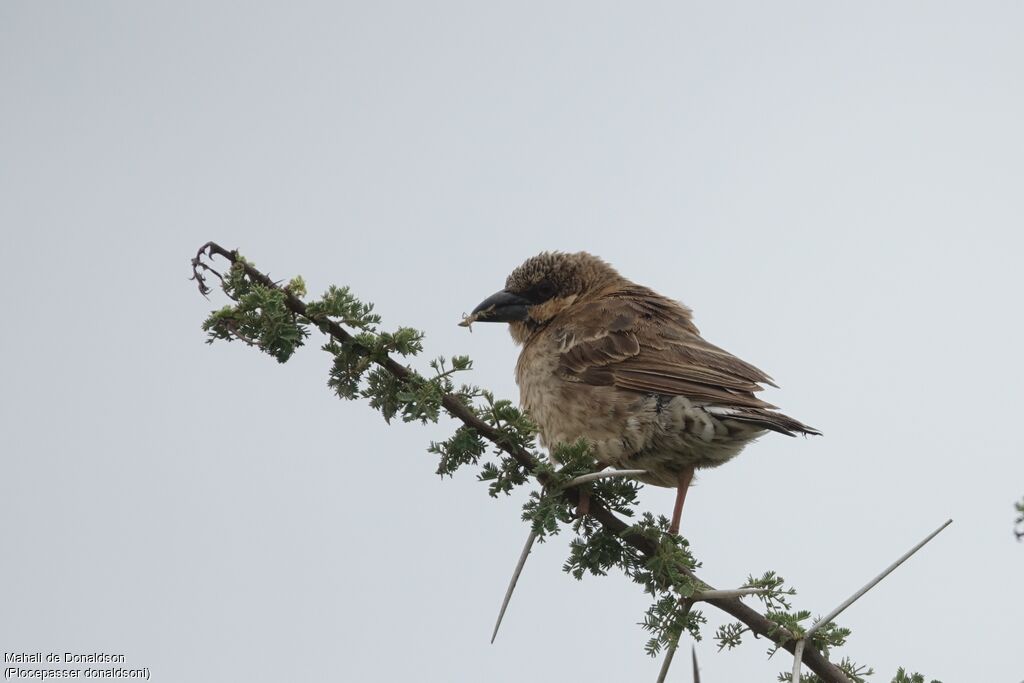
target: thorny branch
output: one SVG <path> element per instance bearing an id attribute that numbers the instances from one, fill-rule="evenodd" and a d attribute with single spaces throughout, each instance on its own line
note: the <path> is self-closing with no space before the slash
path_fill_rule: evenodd
<path id="1" fill-rule="evenodd" d="M 802 662 L 825 683 L 850 683 L 846 675 L 817 649 L 788 630 L 742 602 L 739 597 L 710 599 L 706 602 L 739 620 L 754 634 L 765 637 L 791 653 L 795 652 L 798 642 L 804 642 Z M 305 302 L 242 259 L 236 250 L 228 250 L 212 241 L 203 245 L 192 260 L 193 277 L 204 297 L 212 290 L 206 285 L 205 274 L 210 271 L 223 282 L 224 278 L 205 262 L 204 258 L 219 256 L 227 260 L 234 266 L 242 266 L 249 278 L 267 288 L 285 293 L 287 308 L 293 313 L 309 320 L 327 334 L 342 342 L 350 342 L 354 339 L 348 332 L 334 321 L 309 315 Z M 456 396 L 446 393 L 441 402 L 447 412 L 514 459 L 525 471 L 538 479 L 542 485 L 547 483 L 547 477 L 537 473 L 539 463 L 533 455 L 518 445 L 510 442 L 506 436 L 478 417 Z M 630 526 L 608 509 L 597 496 L 591 496 L 589 515 L 607 531 L 618 536 L 635 549 L 646 559 L 653 558 L 657 551 L 656 543 L 643 535 L 630 531 Z M 399 380 L 411 380 L 412 372 L 388 355 L 375 361 Z M 561 492 L 571 504 L 578 504 L 580 496 L 579 487 L 567 487 Z M 679 566 L 679 571 L 698 582 L 705 592 L 715 589 L 700 579 L 686 566 Z"/>

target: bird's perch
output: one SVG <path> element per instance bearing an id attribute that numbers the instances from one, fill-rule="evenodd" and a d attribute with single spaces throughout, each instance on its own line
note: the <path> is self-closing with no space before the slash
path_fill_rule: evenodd
<path id="1" fill-rule="evenodd" d="M 798 643 L 803 644 L 801 661 L 822 680 L 831 683 L 850 683 L 844 673 L 817 649 L 741 601 L 740 597 L 714 597 L 704 601 L 740 621 L 754 634 L 767 638 L 791 653 L 796 651 Z M 309 315 L 305 302 L 288 289 L 280 286 L 268 276 L 241 259 L 237 251 L 226 249 L 212 241 L 202 246 L 192 260 L 193 276 L 204 296 L 211 291 L 204 281 L 208 273 L 224 280 L 208 261 L 218 256 L 244 269 L 247 277 L 265 287 L 284 292 L 286 307 L 293 313 L 310 321 L 327 334 L 341 342 L 353 342 L 352 335 L 331 319 Z M 442 398 L 442 405 L 448 413 L 512 458 L 527 472 L 545 484 L 547 478 L 538 473 L 538 462 L 531 453 L 509 440 L 506 436 L 473 413 L 458 397 L 448 394 Z M 657 543 L 642 535 L 629 530 L 630 526 L 606 507 L 599 498 L 591 496 L 589 515 L 608 532 L 621 538 L 640 553 L 645 560 L 653 558 L 657 551 Z M 401 381 L 411 380 L 412 372 L 389 355 L 383 355 L 373 361 Z M 715 590 L 700 579 L 687 566 L 680 566 L 678 570 L 703 586 L 704 594 Z M 561 492 L 572 505 L 578 504 L 581 490 L 576 486 L 566 488 Z"/>

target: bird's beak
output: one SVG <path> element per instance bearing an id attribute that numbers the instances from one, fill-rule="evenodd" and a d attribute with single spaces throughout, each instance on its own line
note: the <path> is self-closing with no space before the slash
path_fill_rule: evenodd
<path id="1" fill-rule="evenodd" d="M 501 322 L 522 321 L 527 319 L 527 307 L 532 304 L 529 300 L 507 291 L 503 290 L 492 295 L 479 304 L 461 324 L 465 326 L 472 322 Z"/>

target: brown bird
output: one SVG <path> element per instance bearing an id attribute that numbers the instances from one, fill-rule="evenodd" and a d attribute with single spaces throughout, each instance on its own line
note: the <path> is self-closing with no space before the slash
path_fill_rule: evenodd
<path id="1" fill-rule="evenodd" d="M 776 386 L 766 373 L 704 340 L 693 322 L 691 309 L 621 276 L 611 265 L 588 253 L 544 252 L 525 261 L 508 276 L 504 289 L 483 301 L 463 322 L 507 322 L 513 339 L 523 347 L 515 370 L 522 406 L 538 427 L 541 444 L 547 448 L 585 438 L 599 464 L 621 469 L 644 469 L 641 482 L 678 489 L 670 531 L 677 534 L 683 503 L 695 469 L 716 467 L 736 456 L 748 443 L 770 430 L 791 436 L 821 433 L 782 413 L 756 396 L 764 384 Z"/>

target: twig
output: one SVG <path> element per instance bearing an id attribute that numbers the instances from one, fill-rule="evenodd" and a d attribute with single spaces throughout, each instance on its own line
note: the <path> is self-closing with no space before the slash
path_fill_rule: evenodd
<path id="1" fill-rule="evenodd" d="M 598 480 L 608 478 L 632 477 L 644 474 L 648 471 L 641 469 L 630 469 L 626 470 L 612 470 L 588 473 L 577 477 L 571 480 L 565 484 L 565 488 L 576 486 Z"/>
<path id="2" fill-rule="evenodd" d="M 517 583 L 537 536 L 536 532 L 531 529 L 530 533 L 522 551 L 509 584 L 500 609 L 494 628 L 490 642 L 493 644 L 495 640 L 503 618 Z"/>
<path id="3" fill-rule="evenodd" d="M 531 453 L 514 442 L 473 413 L 460 397 L 448 394 L 442 398 L 442 404 L 448 413 L 515 460 L 526 473 L 536 476 L 542 484 L 546 484 L 547 477 L 536 475 L 538 461 Z M 797 639 L 795 635 L 742 602 L 739 598 L 721 598 L 707 601 L 746 625 L 752 633 L 768 638 L 790 652 L 795 650 Z M 592 498 L 589 515 L 607 531 L 618 536 L 649 560 L 657 552 L 657 542 L 630 529 L 628 524 L 605 507 L 599 499 Z M 199 251 L 192 263 L 201 294 L 209 291 L 200 273 L 203 256 L 224 258 L 234 265 L 241 264 L 249 278 L 263 286 L 279 289 L 271 279 L 240 258 L 236 251 L 228 250 L 213 242 L 208 242 Z M 324 318 L 310 318 L 305 303 L 288 290 L 284 289 L 286 305 L 292 312 L 309 320 L 318 328 L 344 342 L 352 342 L 354 337 L 334 321 Z M 844 673 L 813 647 L 807 647 L 802 655 L 805 662 L 825 683 L 849 683 Z M 376 362 L 399 380 L 410 380 L 412 372 L 389 356 L 385 356 Z M 571 504 L 578 504 L 580 493 L 575 487 L 561 492 Z M 687 567 L 681 566 L 680 571 L 692 579 L 706 585 Z"/>
<path id="4" fill-rule="evenodd" d="M 213 273 L 223 285 L 225 281 L 222 274 L 201 259 L 205 256 L 209 250 L 209 255 L 212 256 L 211 246 L 217 246 L 212 242 L 208 242 L 201 247 L 191 262 L 193 270 L 193 276 L 189 279 L 197 282 L 200 293 L 207 298 L 211 290 L 207 285 L 203 273 L 208 272 Z"/>
<path id="5" fill-rule="evenodd" d="M 693 683 L 700 683 L 700 676 L 697 658 L 695 649 L 695 645 L 691 644 L 692 663 Z"/>

